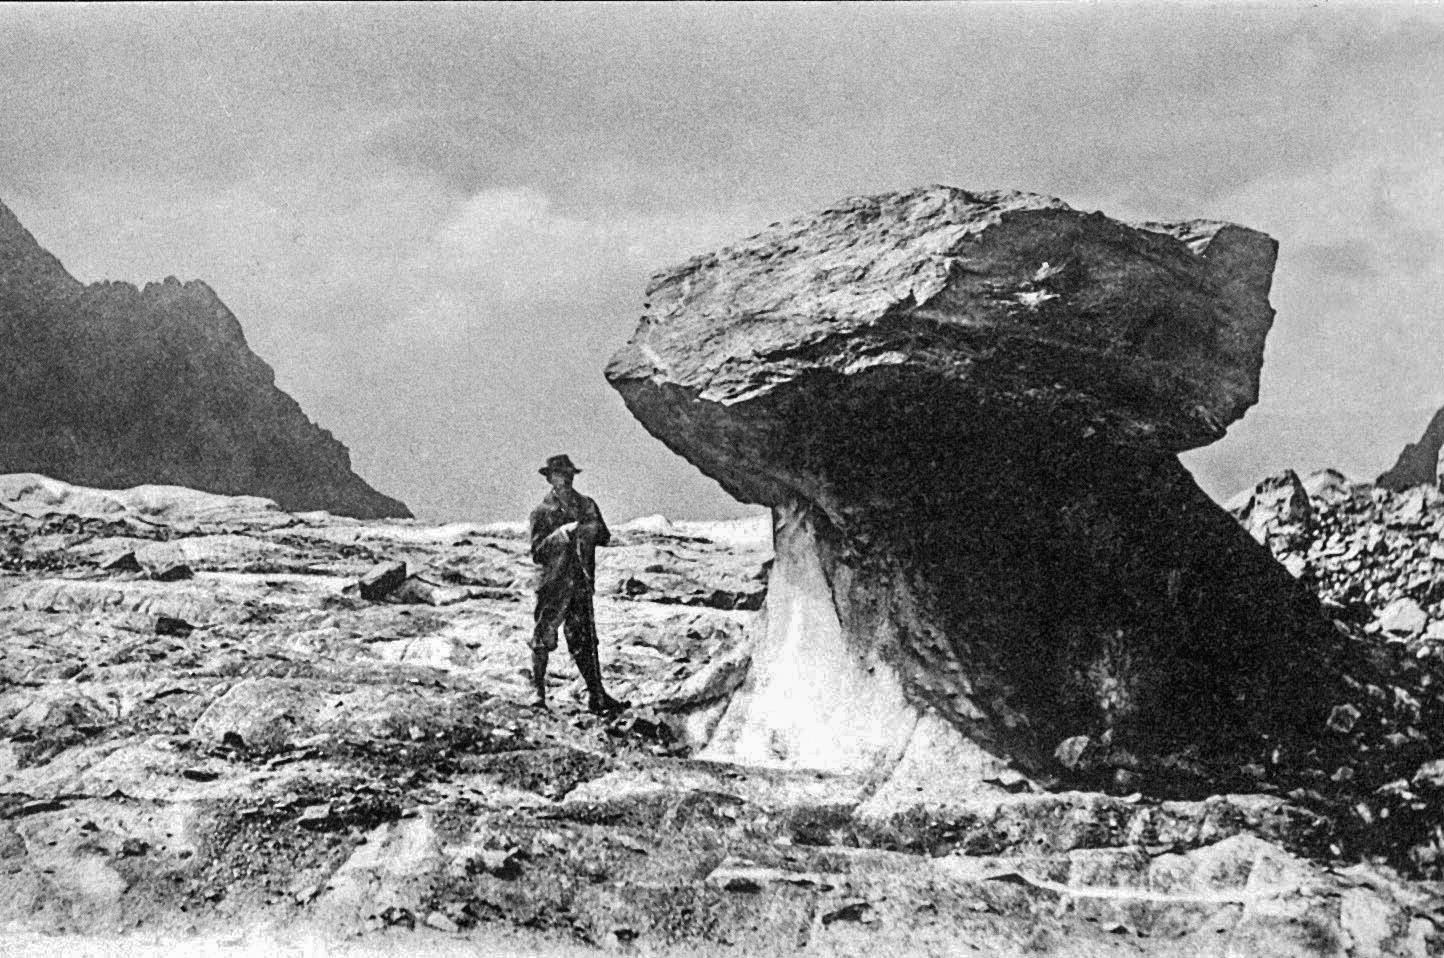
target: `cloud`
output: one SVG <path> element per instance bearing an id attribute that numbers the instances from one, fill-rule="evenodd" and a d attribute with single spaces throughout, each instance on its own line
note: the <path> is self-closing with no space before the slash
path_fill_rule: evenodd
<path id="1" fill-rule="evenodd" d="M 766 222 L 765 213 L 746 207 L 722 210 L 697 210 L 685 215 L 639 214 L 623 210 L 566 212 L 541 190 L 524 188 L 484 190 L 462 201 L 406 265 L 412 306 L 397 316 L 405 332 L 442 337 L 485 331 L 520 311 L 575 311 L 579 305 L 594 304 L 620 287 L 630 287 L 638 298 L 646 276 L 665 265 L 757 229 Z"/>

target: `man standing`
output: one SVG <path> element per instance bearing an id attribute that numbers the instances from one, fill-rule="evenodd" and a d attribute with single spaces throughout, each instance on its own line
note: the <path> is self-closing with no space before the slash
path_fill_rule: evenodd
<path id="1" fill-rule="evenodd" d="M 611 535 L 594 500 L 573 490 L 574 476 L 580 472 L 566 455 L 551 456 L 539 472 L 547 478 L 552 488 L 530 517 L 531 552 L 533 560 L 542 567 L 535 611 L 535 626 L 531 642 L 535 705 L 546 708 L 546 672 L 550 652 L 557 648 L 557 629 L 564 625 L 568 648 L 588 689 L 588 710 L 599 715 L 625 709 L 628 703 L 610 697 L 603 686 L 592 603 L 595 569 L 595 547 L 608 545 Z"/>

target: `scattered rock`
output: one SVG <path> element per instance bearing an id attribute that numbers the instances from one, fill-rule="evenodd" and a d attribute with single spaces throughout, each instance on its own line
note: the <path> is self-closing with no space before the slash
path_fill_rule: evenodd
<path id="1" fill-rule="evenodd" d="M 1084 754 L 1092 742 L 1088 735 L 1078 735 L 1066 739 L 1055 748 L 1054 756 L 1059 763 L 1070 769 L 1076 769 L 1081 765 Z"/>
<path id="2" fill-rule="evenodd" d="M 168 616 L 162 615 L 157 617 L 155 625 L 155 633 L 158 635 L 185 638 L 195 630 L 195 626 L 185 620 Z"/>
<path id="3" fill-rule="evenodd" d="M 403 562 L 388 562 L 375 565 L 357 582 L 360 596 L 368 601 L 380 601 L 402 585 L 407 579 L 407 565 Z"/>
<path id="4" fill-rule="evenodd" d="M 1420 766 L 1413 776 L 1413 781 L 1415 785 L 1427 786 L 1444 792 L 1444 758 L 1429 761 Z"/>
<path id="5" fill-rule="evenodd" d="M 168 582 L 173 582 L 186 580 L 194 577 L 194 573 L 190 566 L 182 562 L 170 562 L 150 568 L 149 576 L 153 581 Z"/>
<path id="6" fill-rule="evenodd" d="M 1333 731 L 1346 734 L 1353 729 L 1361 714 L 1359 709 L 1351 704 L 1344 704 L 1333 707 L 1327 721 L 1327 727 Z"/>
<path id="7" fill-rule="evenodd" d="M 306 806 L 302 811 L 297 820 L 302 827 L 315 828 L 323 828 L 330 824 L 333 818 L 332 806 L 328 803 Z"/>
<path id="8" fill-rule="evenodd" d="M 1383 631 L 1389 634 L 1412 638 L 1422 633 L 1429 622 L 1428 614 L 1415 600 L 1405 597 L 1396 600 L 1384 609 L 1378 620 L 1378 624 Z"/>
<path id="9" fill-rule="evenodd" d="M 514 848 L 499 849 L 485 848 L 478 853 L 475 860 L 486 873 L 505 878 L 514 877 L 517 871 L 518 861 L 518 850 Z"/>
<path id="10" fill-rule="evenodd" d="M 133 550 L 125 550 L 101 562 L 100 567 L 103 571 L 118 572 L 141 572 L 143 569 Z"/>
<path id="11" fill-rule="evenodd" d="M 839 908 L 823 913 L 821 919 L 822 925 L 827 926 L 839 921 L 856 922 L 863 924 L 874 924 L 878 919 L 876 912 L 872 905 L 865 901 L 855 901 L 844 905 Z"/>
<path id="12" fill-rule="evenodd" d="M 434 606 L 443 606 L 466 600 L 470 594 L 470 590 L 447 588 L 418 576 L 411 576 L 406 578 L 395 588 L 384 593 L 386 600 L 403 604 L 422 604 Z"/>
<path id="13" fill-rule="evenodd" d="M 1297 475 L 1291 469 L 1279 475 L 1267 478 L 1258 483 L 1234 514 L 1250 535 L 1263 544 L 1267 544 L 1270 536 L 1278 534 L 1306 534 L 1313 521 L 1313 511 L 1308 493 Z"/>

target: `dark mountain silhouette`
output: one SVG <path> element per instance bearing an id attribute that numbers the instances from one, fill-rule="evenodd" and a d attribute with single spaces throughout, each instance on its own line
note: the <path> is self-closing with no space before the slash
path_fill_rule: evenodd
<path id="1" fill-rule="evenodd" d="M 124 282 L 79 283 L 0 203 L 0 473 L 35 472 L 82 485 L 116 489 L 141 484 L 175 484 L 217 493 L 265 496 L 291 511 L 323 510 L 361 518 L 411 516 L 404 503 L 377 492 L 352 471 L 347 447 L 307 417 L 298 404 L 275 385 L 273 370 L 249 349 L 238 320 L 205 283 L 171 278 L 139 288 Z"/>

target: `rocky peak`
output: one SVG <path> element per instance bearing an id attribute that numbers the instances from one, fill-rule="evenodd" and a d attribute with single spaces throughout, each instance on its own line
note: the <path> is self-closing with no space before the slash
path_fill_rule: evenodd
<path id="1" fill-rule="evenodd" d="M 1423 484 L 1434 484 L 1439 482 L 1441 453 L 1444 449 L 1444 408 L 1435 413 L 1418 441 L 1407 445 L 1401 452 L 1394 466 L 1379 476 L 1376 481 L 1378 486 L 1396 491 Z"/>
<path id="2" fill-rule="evenodd" d="M 32 235 L 4 203 L 0 201 L 0 295 L 33 295 L 47 293 L 72 294 L 82 289 L 81 284 L 68 274 L 58 259 L 42 248 Z"/>
<path id="3" fill-rule="evenodd" d="M 259 495 L 295 511 L 323 509 L 357 517 L 410 516 L 404 504 L 375 491 L 351 471 L 348 450 L 330 434 L 310 421 L 293 399 L 275 387 L 273 370 L 249 349 L 239 321 L 206 283 L 169 278 L 139 287 L 119 281 L 80 285 L 7 210 L 0 206 L 0 406 L 7 414 L 0 424 L 0 472 L 35 473 L 103 489 L 155 484 L 186 486 L 214 493 Z"/>

